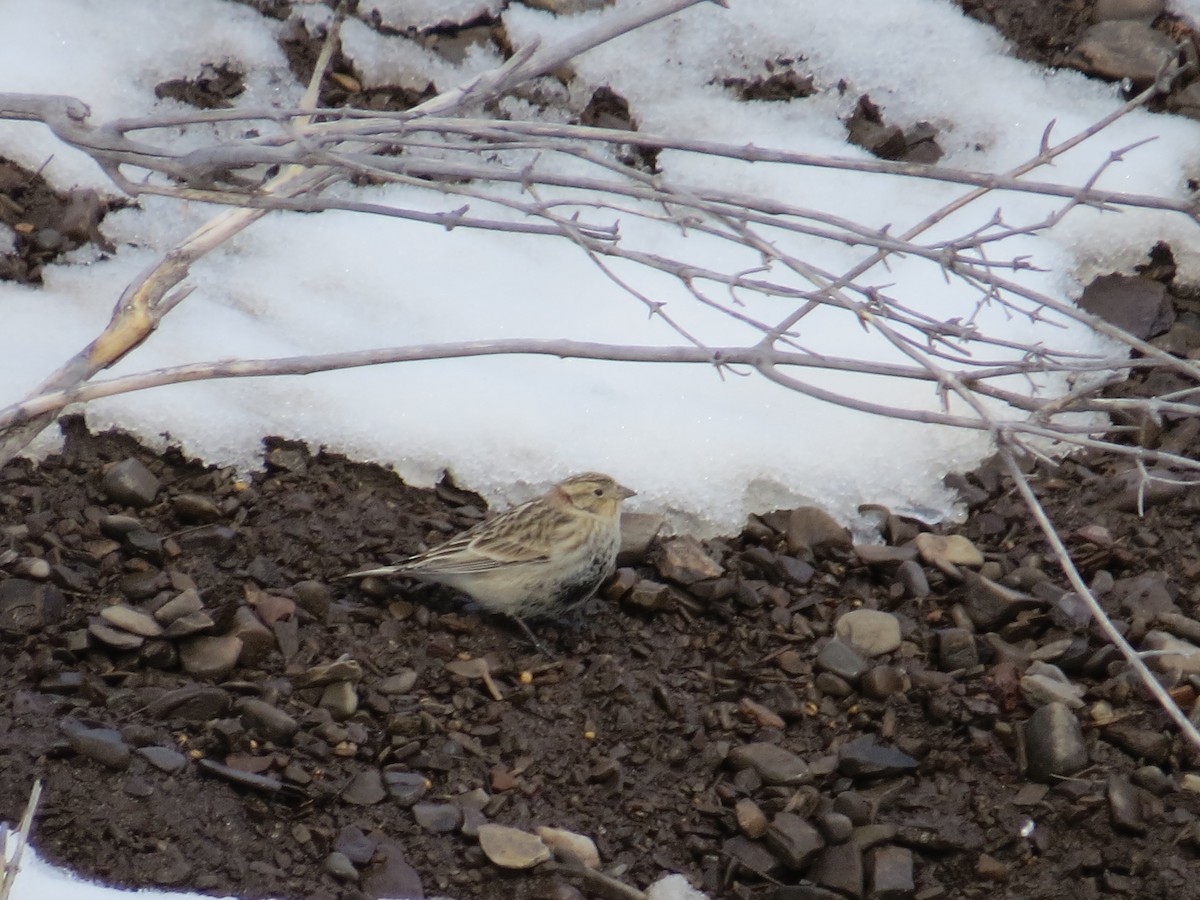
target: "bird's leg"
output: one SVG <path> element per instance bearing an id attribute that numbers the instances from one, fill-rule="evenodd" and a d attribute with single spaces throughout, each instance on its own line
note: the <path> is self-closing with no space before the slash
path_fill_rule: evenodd
<path id="1" fill-rule="evenodd" d="M 555 656 L 548 649 L 536 636 L 522 618 L 513 614 L 509 614 L 512 619 L 518 624 L 538 652 L 549 660 L 554 660 Z"/>

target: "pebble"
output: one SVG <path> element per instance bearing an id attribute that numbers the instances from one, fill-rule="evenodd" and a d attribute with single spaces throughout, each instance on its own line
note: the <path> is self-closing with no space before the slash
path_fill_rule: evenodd
<path id="1" fill-rule="evenodd" d="M 362 875 L 362 887 L 367 897 L 380 898 L 419 898 L 427 896 L 420 877 L 414 868 L 407 862 L 403 847 L 395 841 L 386 839 L 379 842 L 374 857 L 374 862 Z"/>
<path id="2" fill-rule="evenodd" d="M 378 841 L 373 837 L 369 837 L 356 825 L 350 824 L 343 827 L 338 833 L 334 842 L 334 849 L 344 854 L 353 863 L 357 866 L 364 866 L 370 862 L 375 852 Z"/>
<path id="3" fill-rule="evenodd" d="M 318 706 L 329 711 L 335 721 L 344 721 L 352 716 L 358 707 L 358 695 L 353 685 L 348 681 L 338 681 L 326 686 L 319 701 Z"/>
<path id="4" fill-rule="evenodd" d="M 1071 682 L 1064 673 L 1055 666 L 1039 661 L 1032 661 L 1020 681 L 1020 687 L 1022 694 L 1031 706 L 1041 706 L 1051 702 L 1059 702 L 1073 709 L 1080 709 L 1085 705 L 1082 699 L 1084 688 Z"/>
<path id="5" fill-rule="evenodd" d="M 295 598 L 299 607 L 310 614 L 319 621 L 324 621 L 328 614 L 332 599 L 332 592 L 328 586 L 319 581 L 306 580 L 297 583 L 294 587 Z"/>
<path id="6" fill-rule="evenodd" d="M 332 663 L 311 667 L 295 679 L 296 687 L 323 687 L 338 681 L 348 681 L 354 683 L 361 681 L 363 672 L 360 664 L 352 659 L 340 659 Z"/>
<path id="7" fill-rule="evenodd" d="M 663 542 L 660 556 L 656 563 L 656 569 L 662 577 L 679 584 L 688 585 L 698 581 L 720 577 L 725 571 L 723 567 L 708 555 L 697 538 L 686 535 Z"/>
<path id="8" fill-rule="evenodd" d="M 967 537 L 960 535 L 939 535 L 928 532 L 923 532 L 917 535 L 914 544 L 921 559 L 927 564 L 933 566 L 954 577 L 960 577 L 959 566 L 978 568 L 984 564 L 983 553 Z"/>
<path id="9" fill-rule="evenodd" d="M 849 840 L 853 832 L 855 824 L 847 815 L 834 811 L 821 814 L 816 821 L 816 825 L 826 840 L 831 844 L 842 844 Z"/>
<path id="10" fill-rule="evenodd" d="M 1139 88 L 1152 83 L 1164 65 L 1173 60 L 1176 54 L 1175 43 L 1171 38 L 1142 21 L 1122 20 L 1097 22 L 1085 31 L 1067 60 L 1067 65 L 1093 75 L 1116 81 L 1128 78 Z"/>
<path id="11" fill-rule="evenodd" d="M 235 610 L 233 624 L 229 633 L 241 641 L 242 647 L 237 661 L 240 666 L 255 667 L 263 663 L 275 649 L 276 643 L 274 633 L 248 607 L 240 606 Z"/>
<path id="12" fill-rule="evenodd" d="M 39 558 L 26 557 L 17 561 L 12 568 L 12 573 L 17 576 L 29 578 L 38 581 L 42 581 L 50 577 L 51 567 L 47 561 Z"/>
<path id="13" fill-rule="evenodd" d="M 981 853 L 977 860 L 975 870 L 977 875 L 984 879 L 998 881 L 1006 880 L 1009 875 L 1009 868 L 1007 864 L 986 853 Z"/>
<path id="14" fill-rule="evenodd" d="M 61 730 L 74 751 L 114 770 L 122 770 L 128 767 L 132 752 L 130 747 L 124 741 L 118 731 L 105 728 L 87 728 L 69 720 L 61 724 Z"/>
<path id="15" fill-rule="evenodd" d="M 377 769 L 364 769 L 355 775 L 348 786 L 341 792 L 341 799 L 345 802 L 356 805 L 365 806 L 374 805 L 383 801 L 387 795 L 383 785 L 382 777 Z"/>
<path id="16" fill-rule="evenodd" d="M 854 649 L 836 638 L 827 642 L 817 655 L 816 664 L 821 668 L 851 683 L 857 683 L 858 679 L 868 670 L 868 664 Z"/>
<path id="17" fill-rule="evenodd" d="M 242 643 L 238 638 L 230 635 L 202 636 L 189 638 L 180 645 L 180 660 L 185 671 L 196 677 L 217 680 L 224 678 L 232 671 L 236 664 L 242 648 Z"/>
<path id="18" fill-rule="evenodd" d="M 1190 772 L 1183 775 L 1180 779 L 1179 786 L 1180 790 L 1192 793 L 1200 793 L 1200 774 Z"/>
<path id="19" fill-rule="evenodd" d="M 853 545 L 848 531 L 826 512 L 820 508 L 808 506 L 794 509 L 788 512 L 785 529 L 787 545 L 790 553 L 805 553 L 830 547 L 849 549 Z"/>
<path id="20" fill-rule="evenodd" d="M 134 608 L 119 604 L 114 604 L 100 609 L 100 616 L 108 623 L 127 632 L 145 637 L 159 637 L 163 632 L 162 626 L 150 615 Z"/>
<path id="21" fill-rule="evenodd" d="M 1109 777 L 1106 792 L 1112 824 L 1118 830 L 1137 835 L 1143 835 L 1148 831 L 1147 819 L 1154 815 L 1158 801 L 1152 794 L 1134 785 L 1122 775 L 1113 775 Z"/>
<path id="22" fill-rule="evenodd" d="M 859 653 L 867 657 L 873 657 L 892 652 L 900 646 L 901 640 L 900 622 L 895 615 L 882 611 L 867 609 L 858 609 L 843 614 L 836 623 L 835 632 L 839 638 Z"/>
<path id="23" fill-rule="evenodd" d="M 137 748 L 135 752 L 144 758 L 156 768 L 168 774 L 174 774 L 183 770 L 187 764 L 187 758 L 182 754 L 172 749 L 158 746 L 147 746 Z"/>
<path id="24" fill-rule="evenodd" d="M 673 607 L 669 585 L 642 578 L 622 599 L 622 602 L 636 609 L 651 611 L 667 610 Z"/>
<path id="25" fill-rule="evenodd" d="M 1119 747 L 1132 757 L 1156 764 L 1162 764 L 1167 762 L 1171 750 L 1172 740 L 1170 734 L 1160 731 L 1147 722 L 1140 722 L 1129 719 L 1120 719 L 1104 728 L 1102 735 L 1106 741 Z"/>
<path id="26" fill-rule="evenodd" d="M 861 679 L 861 688 L 863 693 L 871 699 L 882 700 L 905 689 L 905 679 L 901 670 L 893 666 L 876 666 L 864 673 Z"/>
<path id="27" fill-rule="evenodd" d="M 425 776 L 417 773 L 385 769 L 383 775 L 384 784 L 390 796 L 402 806 L 411 806 L 420 800 L 427 792 L 429 784 Z"/>
<path id="28" fill-rule="evenodd" d="M 623 512 L 621 516 L 621 544 L 618 556 L 618 564 L 622 566 L 636 565 L 644 561 L 652 544 L 666 525 L 666 520 L 662 515 L 650 513 Z"/>
<path id="29" fill-rule="evenodd" d="M 191 722 L 204 722 L 221 718 L 228 712 L 232 705 L 232 697 L 228 692 L 218 687 L 198 685 L 191 685 L 162 694 L 147 705 L 147 712 L 152 718 L 159 719 L 173 718 Z"/>
<path id="30" fill-rule="evenodd" d="M 189 493 L 176 495 L 171 501 L 172 507 L 176 515 L 182 523 L 191 525 L 200 524 L 209 524 L 224 518 L 220 508 L 210 499 L 201 495 Z"/>
<path id="31" fill-rule="evenodd" d="M 779 861 L 760 841 L 751 839 L 738 835 L 724 841 L 721 847 L 723 853 L 735 860 L 752 873 L 773 877 L 774 873 L 780 869 Z"/>
<path id="32" fill-rule="evenodd" d="M 563 862 L 583 866 L 589 869 L 599 869 L 601 861 L 599 852 L 593 840 L 587 836 L 563 829 L 542 826 L 536 829 L 536 834 L 551 850 L 556 858 Z"/>
<path id="33" fill-rule="evenodd" d="M 156 621 L 165 626 L 188 614 L 199 612 L 204 608 L 198 593 L 195 589 L 189 588 L 176 595 L 154 611 L 153 615 Z"/>
<path id="34" fill-rule="evenodd" d="M 1165 796 L 1175 790 L 1175 785 L 1172 779 L 1160 767 L 1153 765 L 1147 765 L 1139 768 L 1132 773 L 1131 778 L 1134 784 L 1149 791 L 1158 796 Z"/>
<path id="35" fill-rule="evenodd" d="M 761 838 L 767 829 L 768 821 L 758 804 L 749 798 L 743 797 L 736 802 L 734 810 L 736 822 L 740 831 L 747 837 L 753 839 Z"/>
<path id="36" fill-rule="evenodd" d="M 1079 722 L 1069 708 L 1062 703 L 1052 702 L 1039 708 L 1023 725 L 1028 777 L 1036 781 L 1050 781 L 1058 777 L 1070 776 L 1084 767 L 1088 761 L 1088 754 Z"/>
<path id="37" fill-rule="evenodd" d="M 1041 602 L 1034 598 L 1006 587 L 976 573 L 968 572 L 965 576 L 966 591 L 963 605 L 971 621 L 979 632 L 993 631 L 1012 621 L 1023 611 L 1041 608 Z"/>
<path id="38" fill-rule="evenodd" d="M 772 785 L 798 785 L 811 783 L 813 776 L 807 763 L 796 754 L 777 745 L 763 742 L 735 746 L 731 749 L 726 760 L 735 769 L 751 769 L 759 775 L 764 783 Z"/>
<path id="39" fill-rule="evenodd" d="M 238 700 L 235 707 L 246 730 L 278 745 L 283 746 L 289 745 L 299 728 L 299 722 L 286 712 L 262 700 L 247 697 Z"/>
<path id="40" fill-rule="evenodd" d="M 821 851 L 807 875 L 818 884 L 837 892 L 839 896 L 856 897 L 863 897 L 864 876 L 862 856 L 857 847 L 852 844 L 841 844 L 827 847 Z"/>
<path id="41" fill-rule="evenodd" d="M 479 826 L 479 844 L 484 853 L 493 864 L 508 869 L 527 869 L 549 860 L 552 854 L 540 837 L 511 827 L 490 823 Z"/>
<path id="42" fill-rule="evenodd" d="M 839 772 L 849 777 L 870 777 L 884 775 L 896 775 L 914 771 L 918 766 L 918 762 L 912 757 L 900 750 L 877 744 L 871 736 L 863 736 L 840 746 L 838 753 Z"/>
<path id="43" fill-rule="evenodd" d="M 180 616 L 165 627 L 164 636 L 174 639 L 187 637 L 203 633 L 212 630 L 215 626 L 215 622 L 208 612 L 201 610 Z"/>
<path id="44" fill-rule="evenodd" d="M 146 640 L 142 637 L 124 630 L 113 627 L 101 621 L 92 621 L 88 627 L 88 633 L 100 643 L 118 650 L 135 650 L 141 647 Z"/>
<path id="45" fill-rule="evenodd" d="M 833 806 L 834 811 L 846 816 L 855 826 L 862 826 L 870 823 L 873 815 L 873 802 L 862 794 L 856 791 L 843 791 L 834 799 Z"/>
<path id="46" fill-rule="evenodd" d="M 948 672 L 971 669 L 979 664 L 979 656 L 974 635 L 965 628 L 950 628 L 937 631 L 938 647 L 938 662 L 940 670 Z"/>
<path id="47" fill-rule="evenodd" d="M 902 565 L 909 562 L 915 563 L 917 552 L 914 547 L 898 547 L 876 544 L 859 544 L 854 546 L 854 552 L 861 562 L 872 567 L 889 567 Z"/>
<path id="48" fill-rule="evenodd" d="M 325 871 L 340 881 L 351 882 L 357 882 L 359 874 L 353 863 L 343 852 L 333 851 L 325 858 L 324 867 Z"/>
<path id="49" fill-rule="evenodd" d="M 417 672 L 412 669 L 403 669 L 379 682 L 376 688 L 379 692 L 385 695 L 401 695 L 408 694 L 415 686 L 418 676 Z"/>
<path id="50" fill-rule="evenodd" d="M 111 501 L 124 505 L 136 507 L 144 507 L 153 503 L 160 489 L 160 482 L 146 466 L 135 458 L 128 458 L 111 466 L 106 472 L 102 480 L 101 488 Z"/>
<path id="51" fill-rule="evenodd" d="M 913 559 L 902 561 L 896 570 L 896 578 L 903 587 L 906 596 L 919 599 L 927 596 L 932 592 L 923 567 Z"/>
<path id="52" fill-rule="evenodd" d="M 854 687 L 844 679 L 829 672 L 820 672 L 814 680 L 814 686 L 824 695 L 840 699 L 848 697 L 854 693 Z"/>
<path id="53" fill-rule="evenodd" d="M 792 813 L 780 812 L 774 816 L 764 836 L 764 842 L 779 861 L 789 868 L 803 871 L 824 847 L 824 841 L 817 829 L 801 817 Z"/>
<path id="54" fill-rule="evenodd" d="M 869 879 L 873 898 L 905 898 L 911 896 L 914 890 L 914 863 L 912 851 L 907 848 L 889 845 L 875 848 L 869 858 Z"/>

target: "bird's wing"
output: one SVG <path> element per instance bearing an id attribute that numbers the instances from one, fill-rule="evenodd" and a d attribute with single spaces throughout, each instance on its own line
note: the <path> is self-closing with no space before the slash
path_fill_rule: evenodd
<path id="1" fill-rule="evenodd" d="M 480 573 L 496 569 L 544 562 L 549 559 L 563 529 L 570 525 L 569 518 L 555 511 L 547 510 L 544 515 L 532 517 L 528 513 L 532 503 L 516 507 L 474 527 L 441 545 L 400 564 L 401 570 L 416 574 L 445 575 Z"/>

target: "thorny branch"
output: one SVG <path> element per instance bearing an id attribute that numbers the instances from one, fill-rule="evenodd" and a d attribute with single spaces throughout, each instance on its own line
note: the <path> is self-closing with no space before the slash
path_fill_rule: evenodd
<path id="1" fill-rule="evenodd" d="M 73 97 L 0 94 L 0 118 L 43 122 L 63 143 L 85 152 L 128 196 L 157 195 L 230 207 L 171 251 L 125 290 L 105 331 L 23 400 L 0 410 L 0 464 L 11 458 L 68 405 L 162 385 L 210 379 L 295 375 L 396 362 L 514 354 L 743 369 L 808 396 L 873 414 L 988 432 L 1069 579 L 1104 631 L 1199 752 L 1200 735 L 1096 604 L 1020 468 L 1018 456 L 1044 458 L 1049 447 L 1102 451 L 1129 458 L 1144 480 L 1200 470 L 1200 461 L 1137 443 L 1138 426 L 1108 424 L 1114 410 L 1131 419 L 1197 416 L 1200 368 L 1077 307 L 1033 290 L 1016 278 L 1034 262 L 1002 255 L 1006 240 L 1054 228 L 1078 210 L 1152 209 L 1200 224 L 1200 208 L 1191 200 L 1099 189 L 1100 176 L 1137 149 L 1135 144 L 1113 152 L 1081 186 L 1028 178 L 1150 99 L 1182 68 L 1167 67 L 1158 83 L 1081 132 L 1055 144 L 1049 126 L 1034 156 L 1006 174 L 983 173 L 942 167 L 833 157 L 645 132 L 480 117 L 484 104 L 614 37 L 694 5 L 702 0 L 654 0 L 610 16 L 556 44 L 520 48 L 500 67 L 401 114 L 316 106 L 316 90 L 333 48 L 335 20 L 303 104 L 297 109 L 232 109 L 90 123 L 88 107 Z M 467 228 L 570 240 L 609 279 L 677 333 L 683 345 L 653 347 L 519 339 L 402 347 L 282 359 L 214 361 L 94 382 L 93 377 L 135 349 L 190 292 L 182 283 L 194 262 L 272 210 L 315 212 L 336 210 L 422 221 L 448 230 Z M 855 172 L 882 178 L 919 178 L 970 188 L 900 234 L 766 196 L 641 171 L 616 160 L 618 147 Z M 670 275 L 692 299 L 727 316 L 753 336 L 740 345 L 708 347 L 609 261 Z M 969 302 L 955 319 L 931 315 L 866 278 L 898 257 L 922 261 L 964 286 Z M 1110 350 L 1087 354 L 1046 344 L 1027 346 L 986 331 L 981 313 L 989 307 L 1042 326 L 1079 323 L 1110 339 Z M 828 355 L 803 347 L 799 327 L 818 310 L 854 317 L 868 336 L 902 362 Z M 942 408 L 900 407 L 831 391 L 802 373 L 814 370 L 849 372 L 930 385 Z M 1059 204 L 1035 222 L 1008 223 L 998 208 L 982 224 L 950 239 L 922 240 L 928 230 L 997 193 L 1037 195 Z M 626 238 L 631 222 L 694 235 L 737 249 L 742 265 L 726 270 L 698 260 L 653 253 Z M 348 183 L 362 177 L 437 193 L 450 202 L 441 212 L 360 200 Z M 1159 397 L 1114 399 L 1098 396 L 1113 381 L 1149 368 L 1169 372 L 1187 386 Z M 185 152 L 174 149 L 171 136 L 182 126 L 238 122 L 257 137 L 219 141 Z M 801 238 L 867 250 L 860 262 L 843 272 L 829 271 L 793 248 Z M 749 297 L 771 301 L 775 315 L 747 311 Z"/>

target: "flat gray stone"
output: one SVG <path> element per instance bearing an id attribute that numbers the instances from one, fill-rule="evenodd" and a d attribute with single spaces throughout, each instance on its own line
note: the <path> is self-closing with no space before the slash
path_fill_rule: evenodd
<path id="1" fill-rule="evenodd" d="M 1091 26 L 1078 41 L 1068 60 L 1068 65 L 1090 74 L 1111 80 L 1129 79 L 1137 86 L 1146 86 L 1153 82 L 1161 69 L 1176 56 L 1175 43 L 1171 38 L 1142 21 L 1122 20 L 1099 22 Z"/>
<path id="2" fill-rule="evenodd" d="M 808 874 L 810 878 L 818 884 L 836 891 L 845 896 L 856 898 L 863 896 L 864 878 L 862 856 L 857 846 L 851 843 L 845 843 L 837 845 L 828 846 L 820 852 Z"/>

